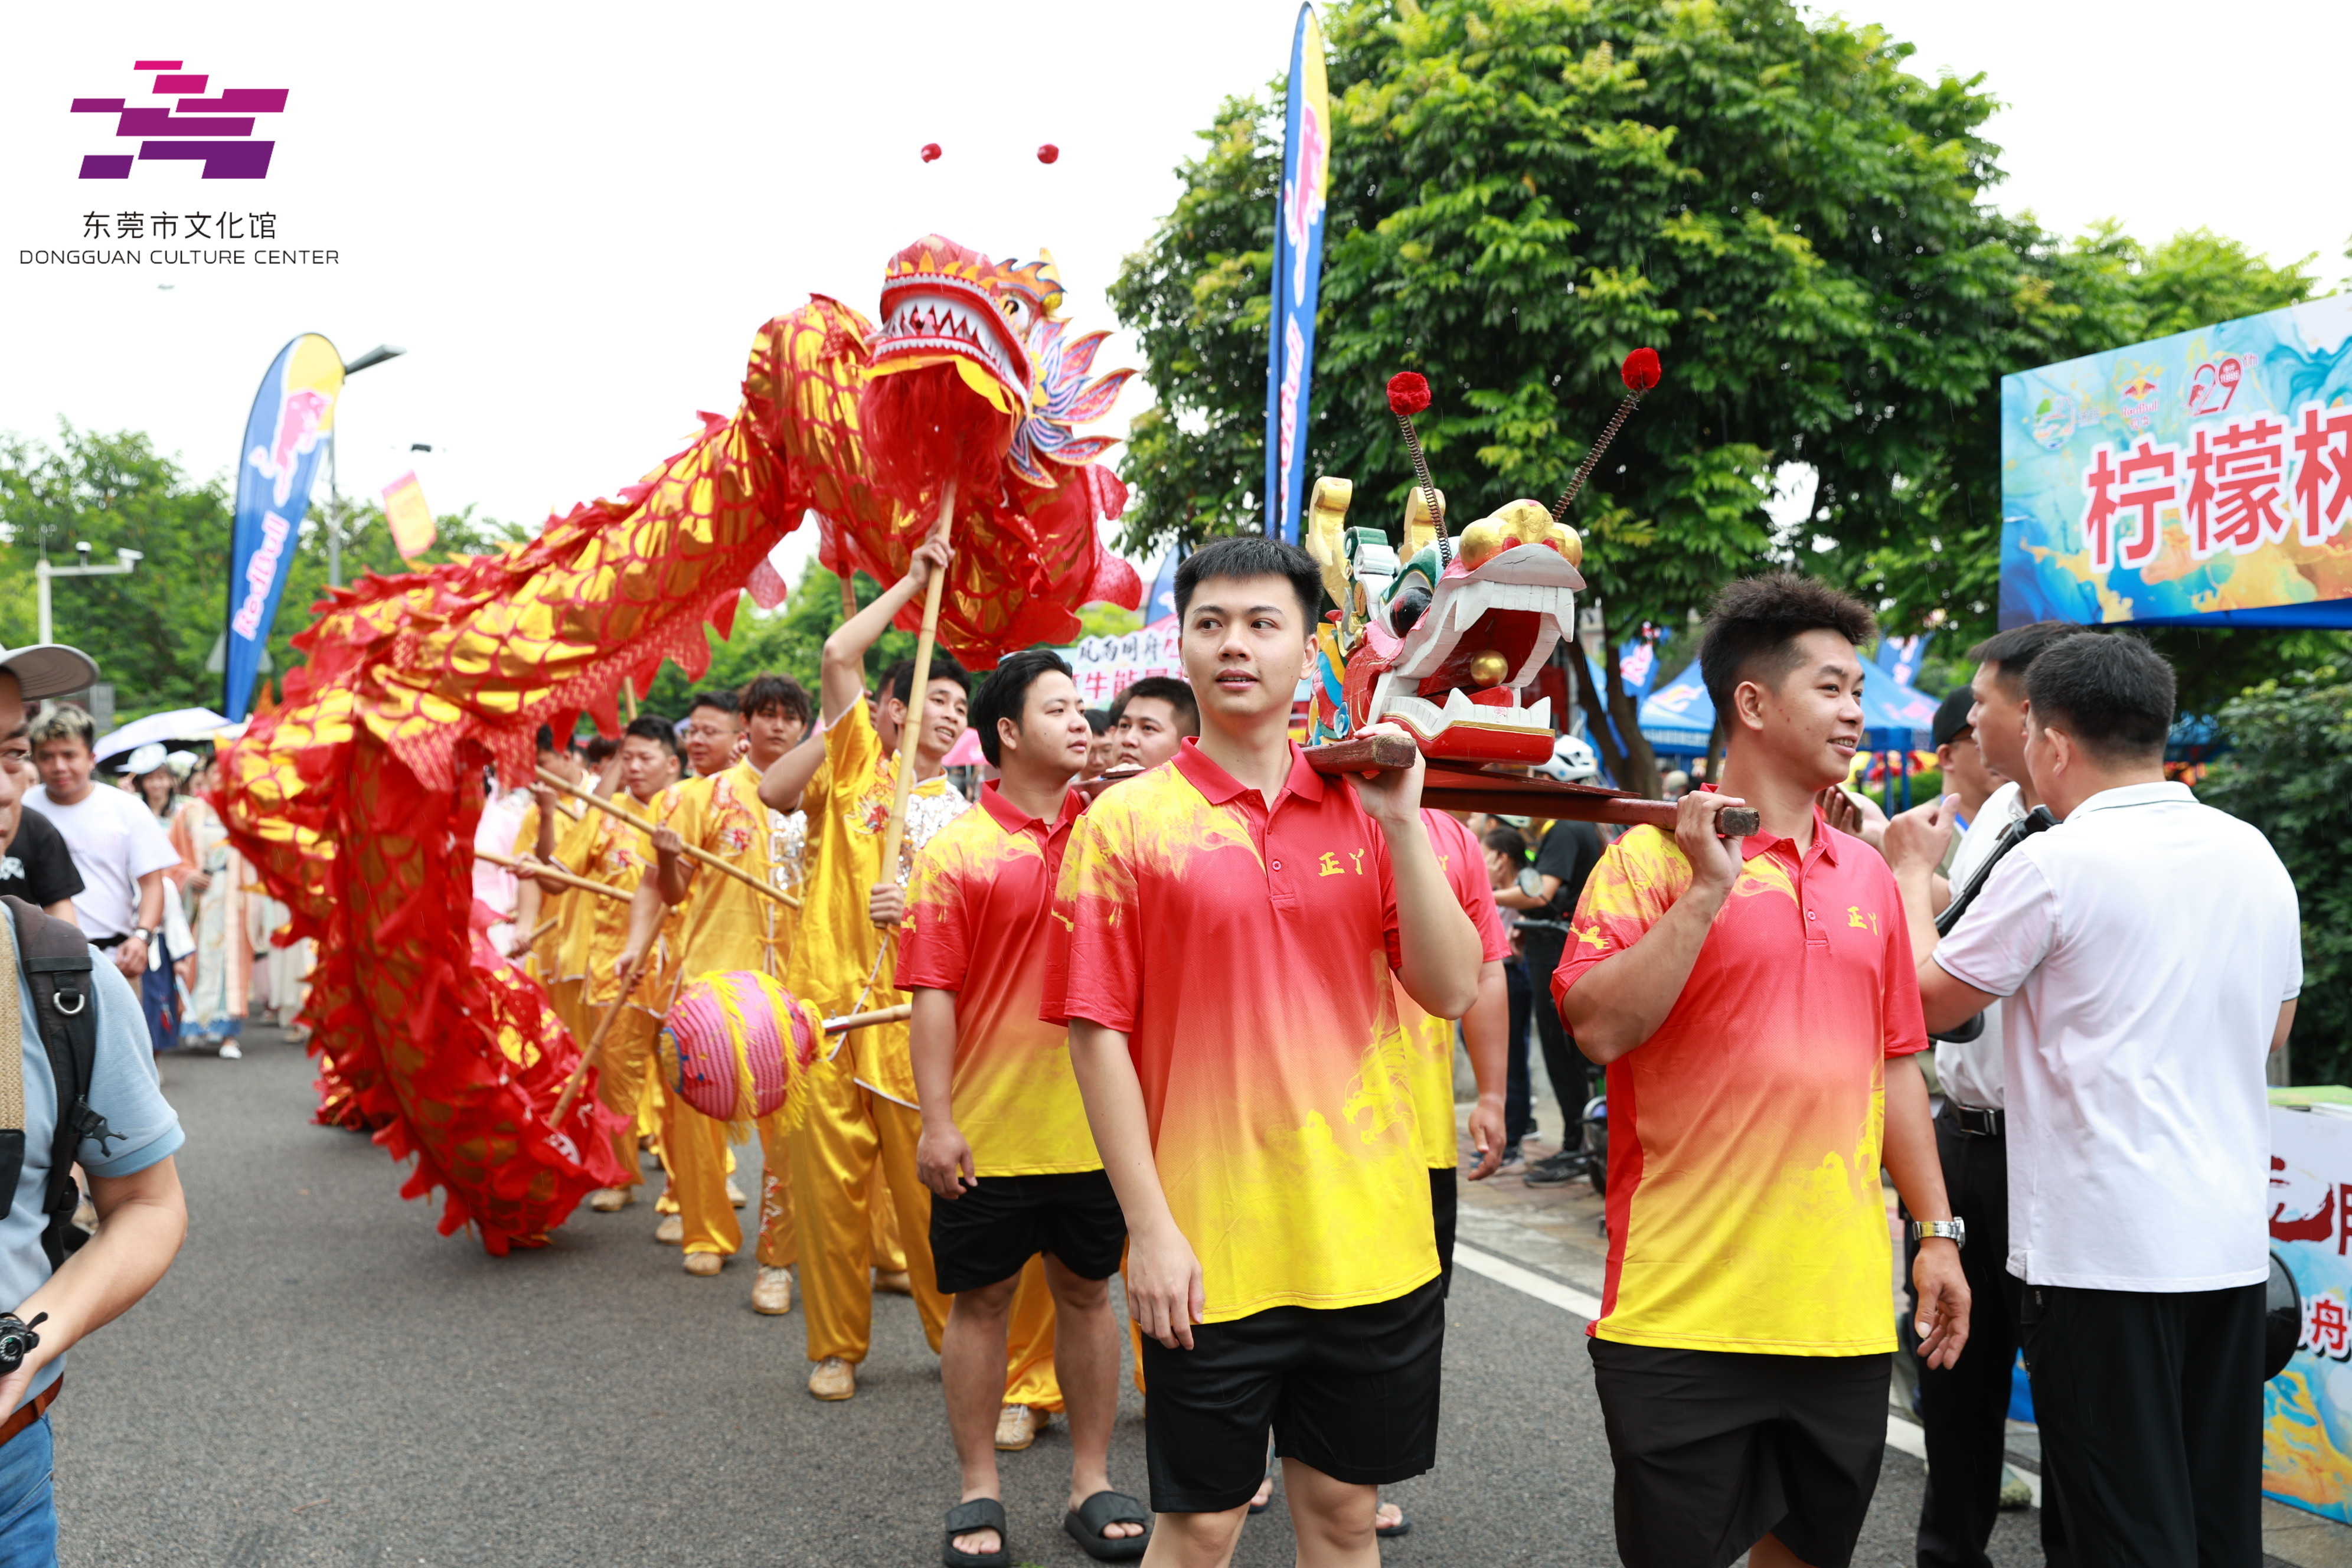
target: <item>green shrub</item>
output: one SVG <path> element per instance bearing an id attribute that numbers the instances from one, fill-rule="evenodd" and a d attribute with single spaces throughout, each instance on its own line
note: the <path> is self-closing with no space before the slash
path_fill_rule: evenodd
<path id="1" fill-rule="evenodd" d="M 2323 666 L 2251 688 L 2221 709 L 2219 721 L 2233 745 L 2197 791 L 2203 801 L 2253 825 L 2266 835 L 2293 878 L 2300 898 L 2305 974 L 2292 1044 L 2293 1079 L 2297 1083 L 2339 1083 L 2352 1080 L 2352 687 L 2333 666 Z"/>

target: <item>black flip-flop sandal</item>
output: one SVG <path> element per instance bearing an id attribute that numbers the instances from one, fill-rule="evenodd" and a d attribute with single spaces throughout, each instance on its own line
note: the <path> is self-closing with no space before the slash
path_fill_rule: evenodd
<path id="1" fill-rule="evenodd" d="M 1376 1536 L 1385 1539 L 1396 1539 L 1409 1534 L 1412 1527 L 1411 1519 L 1401 1510 L 1398 1521 L 1392 1525 L 1376 1525 Z"/>
<path id="2" fill-rule="evenodd" d="M 942 1561 L 944 1568 L 1012 1568 L 1013 1560 L 1010 1552 L 1006 1517 L 1001 1500 L 982 1498 L 962 1502 L 946 1512 Z M 999 1534 L 1000 1547 L 995 1553 L 972 1553 L 961 1551 L 953 1545 L 956 1536 L 991 1528 Z"/>
<path id="3" fill-rule="evenodd" d="M 1065 1529 L 1090 1556 L 1098 1561 L 1129 1561 L 1143 1557 L 1150 1536 L 1151 1515 L 1138 1500 L 1129 1495 L 1109 1489 L 1091 1494 L 1079 1507 L 1066 1513 Z M 1144 1526 L 1143 1532 L 1131 1537 L 1106 1538 L 1101 1531 L 1112 1523 L 1131 1523 Z"/>

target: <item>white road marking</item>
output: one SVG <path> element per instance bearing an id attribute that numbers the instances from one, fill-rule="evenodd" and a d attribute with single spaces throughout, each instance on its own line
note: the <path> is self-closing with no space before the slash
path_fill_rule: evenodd
<path id="1" fill-rule="evenodd" d="M 1597 1298 L 1509 1261 L 1457 1241 L 1454 1254 L 1456 1265 L 1590 1321 L 1601 1315 L 1601 1302 Z M 1924 1460 L 1926 1454 L 1925 1433 L 1919 1426 L 1890 1411 L 1887 1420 L 1887 1446 Z M 2042 1482 L 2038 1474 L 2011 1467 L 2031 1490 L 2033 1508 L 2042 1506 Z"/>

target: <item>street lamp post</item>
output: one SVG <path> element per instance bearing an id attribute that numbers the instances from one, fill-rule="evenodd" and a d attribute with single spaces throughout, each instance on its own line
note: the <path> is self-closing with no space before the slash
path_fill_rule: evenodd
<path id="1" fill-rule="evenodd" d="M 328 511 L 328 543 L 330 586 L 340 586 L 341 583 L 341 531 L 338 454 L 340 443 L 338 424 L 336 435 L 330 438 L 330 502 Z M 379 345 L 346 363 L 343 368 L 346 379 L 359 372 L 406 353 L 405 348 L 391 345 Z"/>
<path id="2" fill-rule="evenodd" d="M 70 567 L 53 567 L 47 557 L 45 546 L 35 566 L 37 589 L 37 612 L 38 641 L 44 645 L 53 641 L 52 584 L 53 578 L 130 574 L 143 557 L 142 552 L 118 547 L 116 564 L 98 565 L 87 563 L 92 546 L 86 541 L 77 541 L 76 547 L 84 563 Z"/>

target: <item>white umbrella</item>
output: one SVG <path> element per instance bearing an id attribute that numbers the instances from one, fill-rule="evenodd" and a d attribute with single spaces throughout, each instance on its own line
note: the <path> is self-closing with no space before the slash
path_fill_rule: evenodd
<path id="1" fill-rule="evenodd" d="M 119 728 L 100 740 L 94 751 L 98 760 L 129 752 L 145 743 L 205 740 L 229 723 L 226 720 L 207 708 L 194 708 L 151 715 Z"/>

